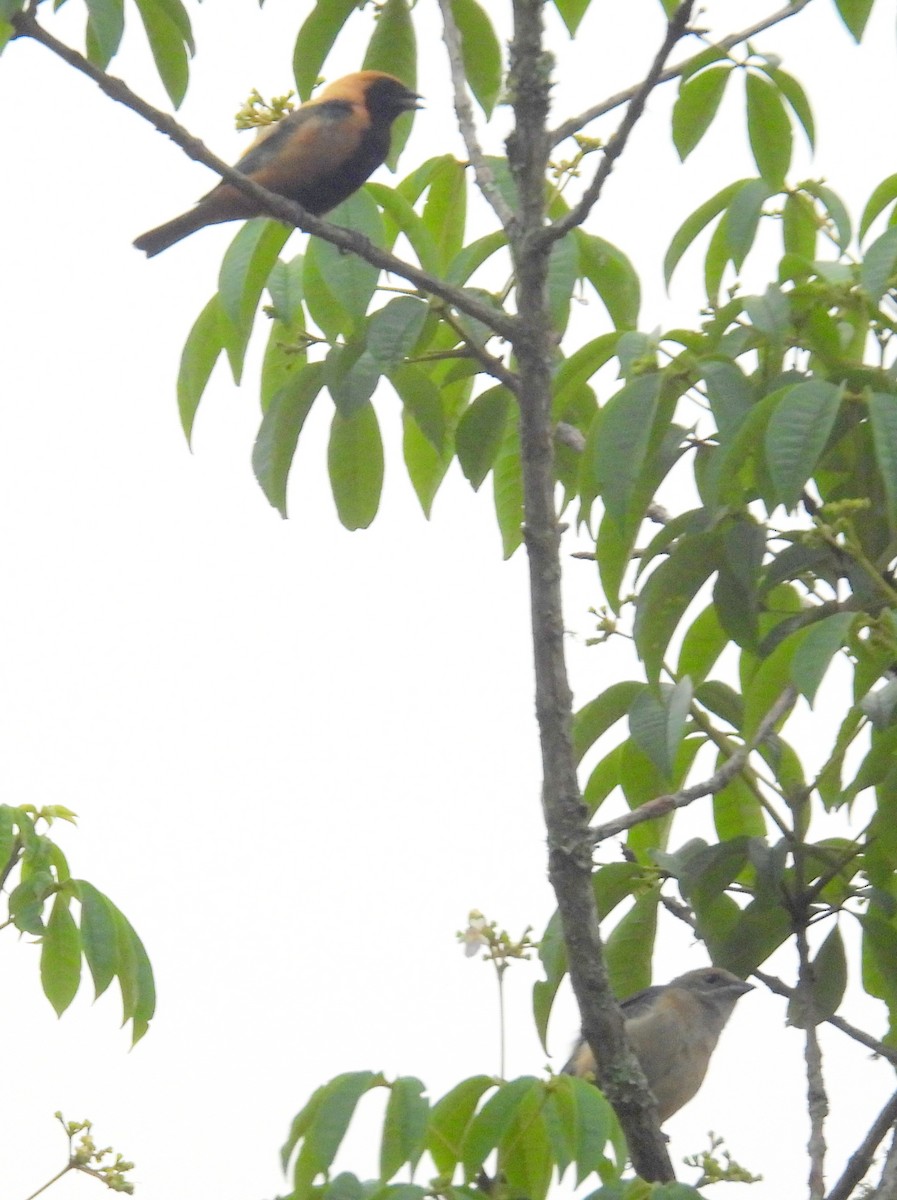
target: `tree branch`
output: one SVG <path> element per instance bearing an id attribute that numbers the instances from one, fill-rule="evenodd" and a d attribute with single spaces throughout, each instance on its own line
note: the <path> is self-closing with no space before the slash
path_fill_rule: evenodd
<path id="1" fill-rule="evenodd" d="M 616 94 L 564 122 L 549 134 L 551 145 L 555 145 L 572 136 L 592 121 L 631 101 L 643 85 L 638 84 Z M 721 50 L 727 51 L 762 32 L 796 15 L 809 4 L 812 0 L 795 0 L 778 11 L 746 28 L 712 44 Z M 705 51 L 702 51 L 663 71 L 655 82 L 659 85 L 674 80 L 685 73 Z"/>
<path id="2" fill-rule="evenodd" d="M 96 83 L 107 96 L 130 109 L 172 140 L 191 158 L 209 168 L 253 200 L 273 217 L 358 256 L 374 266 L 407 280 L 422 292 L 436 296 L 511 341 L 519 331 L 519 323 L 516 317 L 485 303 L 465 290 L 452 285 L 376 246 L 365 236 L 355 231 L 337 226 L 312 215 L 285 197 L 267 190 L 210 152 L 205 145 L 165 113 L 146 102 L 129 88 L 127 84 L 97 68 L 78 52 L 59 41 L 40 25 L 30 11 L 17 13 L 12 19 L 17 36 L 29 36 Z"/>
<path id="3" fill-rule="evenodd" d="M 693 0 L 682 0 L 669 22 L 664 40 L 645 79 L 634 92 L 622 122 L 605 146 L 601 163 L 595 175 L 579 201 L 569 212 L 549 226 L 545 235 L 552 240 L 557 240 L 586 220 L 599 197 L 602 189 L 617 160 L 623 152 L 635 125 L 643 113 L 648 97 L 661 80 L 664 66 L 675 45 L 686 33 L 693 6 Z"/>
<path id="4" fill-rule="evenodd" d="M 808 1142 L 808 1151 L 810 1166 L 808 1183 L 810 1200 L 822 1200 L 825 1195 L 824 1168 L 826 1145 L 824 1128 L 829 1109 L 822 1067 L 822 1058 L 815 1018 L 815 1006 L 813 998 L 813 968 L 811 963 L 804 916 L 796 931 L 799 956 L 799 972 L 796 993 L 802 1003 L 805 1014 L 805 1059 L 807 1074 L 808 1115 L 810 1120 L 810 1134 Z"/>
<path id="5" fill-rule="evenodd" d="M 615 819 L 592 828 L 592 840 L 596 845 L 610 837 L 649 820 L 664 816 L 670 812 L 689 805 L 701 797 L 718 793 L 740 773 L 752 753 L 793 705 L 796 699 L 796 692 L 790 685 L 782 693 L 761 722 L 753 739 L 734 752 L 731 758 L 707 779 L 699 783 L 671 794 L 661 796 L 647 802 L 638 808 Z"/>
<path id="6" fill-rule="evenodd" d="M 897 1200 L 897 1133 L 896 1131 L 888 1151 L 878 1186 L 867 1200 Z"/>
<path id="7" fill-rule="evenodd" d="M 518 217 L 510 235 L 520 327 L 513 344 L 520 381 L 519 394 L 526 548 L 528 553 L 536 683 L 536 703 L 543 763 L 543 808 L 548 837 L 550 878 L 557 897 L 572 983 L 581 1014 L 583 1031 L 599 1062 L 599 1082 L 618 1113 L 637 1173 L 650 1181 L 675 1178 L 658 1122 L 656 1107 L 641 1070 L 626 1041 L 621 1014 L 609 986 L 591 878 L 592 860 L 588 823 L 578 786 L 572 740 L 572 697 L 565 665 L 560 562 L 560 530 L 556 511 L 551 406 L 553 343 L 546 287 L 550 243 L 545 237 L 545 179 L 549 149 L 546 127 L 550 82 L 549 60 L 542 45 L 542 0 L 513 0 L 514 25 L 509 83 L 516 123 L 507 144 L 509 165 L 519 196 Z"/>
<path id="8" fill-rule="evenodd" d="M 448 52 L 454 95 L 454 106 L 460 129 L 479 189 L 492 208 L 504 229 L 509 232 L 516 219 L 515 215 L 499 189 L 492 171 L 487 163 L 478 138 L 473 111 L 468 92 L 462 54 L 460 36 L 454 16 L 451 0 L 438 0 L 444 24 L 443 38 Z"/>
<path id="9" fill-rule="evenodd" d="M 895 1092 L 886 1103 L 872 1125 L 863 1141 L 848 1161 L 846 1168 L 837 1182 L 828 1194 L 825 1200 L 849 1200 L 869 1169 L 875 1154 L 881 1142 L 897 1120 L 897 1092 Z M 877 1190 L 874 1197 L 880 1197 Z"/>

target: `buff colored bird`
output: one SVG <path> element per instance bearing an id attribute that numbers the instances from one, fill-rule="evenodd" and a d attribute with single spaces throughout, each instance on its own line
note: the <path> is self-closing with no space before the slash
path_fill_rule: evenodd
<path id="1" fill-rule="evenodd" d="M 262 186 L 298 203 L 312 215 L 323 215 L 356 191 L 388 156 L 393 121 L 403 113 L 417 108 L 419 96 L 394 77 L 378 71 L 362 71 L 341 78 L 280 121 L 265 128 L 234 166 Z M 264 215 L 262 209 L 232 185 L 222 181 L 198 202 L 194 208 L 135 239 L 134 246 L 151 257 L 207 225 Z"/>

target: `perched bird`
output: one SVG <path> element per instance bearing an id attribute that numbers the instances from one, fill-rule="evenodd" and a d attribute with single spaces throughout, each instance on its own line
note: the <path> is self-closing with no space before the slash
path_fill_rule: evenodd
<path id="1" fill-rule="evenodd" d="M 393 76 L 377 71 L 363 71 L 340 78 L 283 119 L 263 129 L 234 167 L 266 188 L 298 203 L 314 216 L 324 214 L 355 192 L 388 156 L 392 122 L 403 113 L 417 108 L 418 96 Z M 151 257 L 206 225 L 262 215 L 263 210 L 234 186 L 222 181 L 189 211 L 135 239 L 134 245 Z"/>
<path id="2" fill-rule="evenodd" d="M 699 1090 L 720 1035 L 739 998 L 754 987 L 723 968 L 708 967 L 691 971 L 672 980 L 669 984 L 649 987 L 622 1001 L 620 1005 L 625 1021 L 625 1032 L 658 1105 L 659 1122 L 663 1123 L 689 1101 Z M 579 1039 L 563 1073 L 596 1080 L 597 1072 L 595 1059 L 587 1043 Z"/>

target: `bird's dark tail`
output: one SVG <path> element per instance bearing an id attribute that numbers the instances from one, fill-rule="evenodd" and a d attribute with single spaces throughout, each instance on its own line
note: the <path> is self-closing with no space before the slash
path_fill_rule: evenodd
<path id="1" fill-rule="evenodd" d="M 145 252 L 148 257 L 153 257 L 194 232 L 210 223 L 208 213 L 197 207 L 139 236 L 133 244 L 137 249 Z"/>

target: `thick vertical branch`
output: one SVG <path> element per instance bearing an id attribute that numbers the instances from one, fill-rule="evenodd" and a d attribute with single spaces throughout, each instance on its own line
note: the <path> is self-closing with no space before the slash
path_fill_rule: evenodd
<path id="1" fill-rule="evenodd" d="M 671 1180 L 674 1176 L 654 1105 L 642 1073 L 624 1038 L 622 1018 L 609 987 L 591 881 L 591 838 L 578 787 L 572 743 L 572 697 L 566 672 L 561 594 L 560 531 L 556 513 L 551 412 L 551 366 L 554 343 L 545 296 L 549 249 L 545 236 L 545 181 L 549 150 L 547 130 L 551 61 L 542 44 L 541 0 L 514 0 L 515 31 L 511 47 L 510 88 L 516 124 L 508 143 L 509 164 L 518 190 L 518 214 L 511 237 L 520 332 L 513 342 L 518 365 L 526 543 L 529 561 L 536 683 L 536 703 L 543 759 L 543 806 L 548 833 L 550 878 L 556 893 L 567 947 L 570 975 L 583 1020 L 583 1031 L 599 1063 L 599 1081 L 620 1116 L 636 1171 L 647 1180 Z"/>

